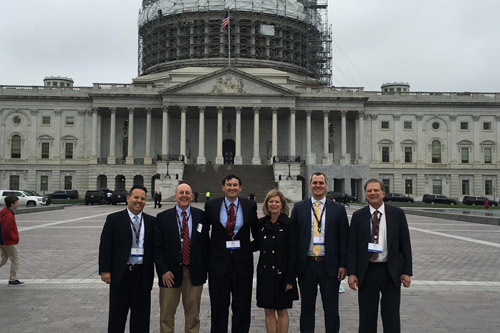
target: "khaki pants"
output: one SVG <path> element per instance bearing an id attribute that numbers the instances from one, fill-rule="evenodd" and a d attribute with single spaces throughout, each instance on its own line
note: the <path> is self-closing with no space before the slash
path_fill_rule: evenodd
<path id="1" fill-rule="evenodd" d="M 183 266 L 183 275 L 182 286 L 177 288 L 168 288 L 164 287 L 160 288 L 160 325 L 161 333 L 169 333 L 174 332 L 175 315 L 180 299 L 181 293 L 184 310 L 185 320 L 185 328 L 184 332 L 197 333 L 200 329 L 200 321 L 199 317 L 201 297 L 203 285 L 197 286 L 192 285 L 189 272 L 189 267 Z"/>
<path id="2" fill-rule="evenodd" d="M 18 252 L 16 246 L 17 245 L 7 245 L 5 246 L 0 248 L 1 258 L 0 267 L 4 266 L 9 258 L 11 260 L 10 273 L 10 279 L 8 280 L 12 281 L 17 280 L 17 273 L 19 265 L 19 261 Z"/>

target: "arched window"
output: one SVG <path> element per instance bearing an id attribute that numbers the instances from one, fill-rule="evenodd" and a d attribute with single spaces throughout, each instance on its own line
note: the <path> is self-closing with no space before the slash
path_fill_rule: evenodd
<path id="1" fill-rule="evenodd" d="M 13 135 L 11 139 L 11 158 L 21 158 L 21 137 L 18 135 Z"/>
<path id="2" fill-rule="evenodd" d="M 432 143 L 432 163 L 441 163 L 441 144 L 438 140 L 434 140 Z"/>

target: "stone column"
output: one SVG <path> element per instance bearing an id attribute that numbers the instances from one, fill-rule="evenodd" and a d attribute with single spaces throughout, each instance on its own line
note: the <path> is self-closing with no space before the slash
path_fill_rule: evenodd
<path id="1" fill-rule="evenodd" d="M 343 162 L 343 164 L 350 164 L 350 160 L 347 158 L 346 153 L 347 153 L 346 148 L 347 136 L 346 123 L 346 119 L 347 111 L 343 110 L 339 113 L 341 113 L 341 159 Z"/>
<path id="2" fill-rule="evenodd" d="M 324 110 L 323 113 L 323 164 L 326 165 L 330 164 L 329 152 L 328 147 L 329 142 L 328 139 L 329 131 L 328 127 L 329 119 L 329 110 Z"/>
<path id="3" fill-rule="evenodd" d="M 186 149 L 186 115 L 187 107 L 185 106 L 181 106 L 181 118 L 180 139 L 180 154 L 185 157 L 184 161 L 187 162 Z"/>
<path id="4" fill-rule="evenodd" d="M 91 154 L 89 163 L 93 164 L 97 164 L 97 118 L 98 108 L 94 107 L 93 109 L 92 107 L 92 139 Z M 55 147 L 59 147 L 60 143 L 59 142 L 55 142 Z M 60 126 L 56 121 L 55 123 L 59 128 Z M 56 158 L 60 158 L 59 153 Z M 57 112 L 56 110 L 56 120 L 57 118 Z M 60 110 L 59 112 L 59 119 L 60 117 Z"/>
<path id="5" fill-rule="evenodd" d="M 224 164 L 224 159 L 222 153 L 222 135 L 223 127 L 222 129 L 223 115 L 223 108 L 224 107 L 221 106 L 217 107 L 217 154 L 215 162 L 215 164 Z"/>
<path id="6" fill-rule="evenodd" d="M 0 150 L 0 159 L 5 159 L 8 157 L 4 155 L 4 145 L 5 147 L 4 140 L 5 126 L 5 122 L 2 122 L 3 112 L 3 111 L 4 110 L 0 109 Z M 0 177 L 3 178 L 3 177 L 4 176 Z"/>
<path id="7" fill-rule="evenodd" d="M 481 125 L 479 121 L 480 117 L 479 115 L 473 115 L 473 152 L 472 156 L 469 157 L 473 159 L 474 166 L 475 165 L 481 165 L 480 150 L 481 152 L 480 139 L 481 128 L 480 125 Z M 477 193 L 482 193 L 480 192 L 474 192 Z M 450 147 L 447 148 L 450 149 Z"/>
<path id="8" fill-rule="evenodd" d="M 134 140 L 134 108 L 129 106 L 128 111 L 129 120 L 128 125 L 128 148 L 126 160 L 126 164 L 134 164 L 134 156 L 133 152 Z"/>
<path id="9" fill-rule="evenodd" d="M 370 161 L 375 163 L 379 163 L 381 159 L 380 156 L 380 149 L 378 143 L 378 139 L 377 135 L 378 131 L 377 120 L 377 115 L 372 113 L 371 115 L 370 113 L 371 123 L 371 139 L 372 155 Z"/>
<path id="10" fill-rule="evenodd" d="M 449 151 L 449 160 L 451 164 L 455 164 L 456 165 L 458 161 L 457 159 L 458 153 L 458 148 L 456 144 L 457 132 L 456 115 L 451 115 L 449 116 L 450 120 L 450 128 Z"/>
<path id="11" fill-rule="evenodd" d="M 311 110 L 307 110 L 306 113 L 306 155 L 308 156 L 312 153 L 311 134 L 312 136 L 311 127 L 311 118 L 312 112 Z"/>
<path id="12" fill-rule="evenodd" d="M 295 131 L 296 123 L 295 118 L 296 112 L 296 108 L 291 108 L 290 111 L 290 132 L 289 155 L 291 156 L 295 156 L 296 154 L 296 129 Z"/>
<path id="13" fill-rule="evenodd" d="M 110 110 L 111 114 L 110 119 L 110 145 L 109 143 L 110 150 L 109 148 L 108 164 L 116 164 L 116 114 L 117 108 L 115 107 L 111 107 Z"/>
<path id="14" fill-rule="evenodd" d="M 205 107 L 200 105 L 199 110 L 199 141 L 198 145 L 199 147 L 199 151 L 197 159 L 197 164 L 206 164 L 206 160 L 204 152 L 205 135 L 204 118 Z"/>
<path id="15" fill-rule="evenodd" d="M 163 106 L 162 111 L 163 109 L 162 126 L 162 155 L 167 155 L 168 153 L 168 134 L 169 136 L 168 129 L 168 106 Z"/>
<path id="16" fill-rule="evenodd" d="M 235 110 L 236 116 L 236 120 L 235 145 L 235 153 L 234 164 L 237 165 L 241 165 L 242 163 L 241 148 L 241 115 L 242 107 L 236 107 Z"/>
<path id="17" fill-rule="evenodd" d="M 272 165 L 273 158 L 278 155 L 277 150 L 278 145 L 277 139 L 278 141 L 277 132 L 277 114 L 278 108 L 273 106 L 272 111 L 272 152 L 271 163 Z"/>
<path id="18" fill-rule="evenodd" d="M 426 156 L 427 156 L 426 152 L 429 152 L 429 156 L 431 153 L 427 146 L 424 142 L 425 135 L 425 131 L 423 127 L 423 114 L 418 114 L 416 115 L 417 123 L 417 146 L 415 150 L 416 153 L 417 167 L 424 167 L 426 160 Z M 430 155 L 428 159 L 430 162 Z"/>
<path id="19" fill-rule="evenodd" d="M 38 110 L 36 109 L 32 109 L 31 112 L 31 123 L 30 134 L 28 140 L 28 147 L 27 152 L 28 152 L 27 156 L 30 161 L 30 163 L 36 163 L 37 155 L 38 157 L 37 150 L 37 128 L 38 130 L 39 126 L 37 123 L 37 116 Z M 79 136 L 75 132 L 75 136 Z"/>
<path id="20" fill-rule="evenodd" d="M 500 148 L 497 143 L 500 143 L 500 115 L 496 115 L 495 117 L 496 121 L 496 139 L 497 145 L 492 153 L 493 154 L 496 150 L 496 161 L 497 169 L 499 169 L 500 167 Z M 497 181 L 498 185 L 496 188 L 497 191 L 500 191 L 500 177 L 497 177 Z M 495 193 L 500 196 L 500 192 Z"/>
<path id="21" fill-rule="evenodd" d="M 79 110 L 78 113 L 78 120 L 76 124 L 77 124 L 78 129 L 78 133 L 77 137 L 80 139 L 76 142 L 78 147 L 76 157 L 77 155 L 77 159 L 85 159 L 85 142 L 84 140 L 85 136 L 85 132 L 86 122 L 85 122 L 87 110 Z"/>
<path id="22" fill-rule="evenodd" d="M 365 114 L 364 111 L 359 111 L 358 114 L 358 132 L 357 139 L 358 137 L 357 150 L 357 155 L 358 164 L 364 164 L 364 148 L 365 144 L 364 139 L 365 141 L 364 130 L 364 118 Z"/>
<path id="23" fill-rule="evenodd" d="M 401 133 L 402 133 L 401 127 L 400 114 L 394 114 L 393 117 L 393 125 L 394 129 L 393 133 L 394 133 L 393 139 L 394 145 L 394 160 L 393 162 L 399 166 L 400 166 L 402 161 L 404 161 L 403 150 L 403 148 L 400 143 L 402 137 L 403 137 Z"/>
<path id="24" fill-rule="evenodd" d="M 259 149 L 259 125 L 260 127 L 259 117 L 260 107 L 254 107 L 254 132 L 253 137 L 254 135 L 253 153 L 252 164 L 255 165 L 261 165 L 261 161 Z"/>
<path id="25" fill-rule="evenodd" d="M 151 128 L 151 123 L 152 109 L 147 107 L 146 112 L 146 150 L 144 160 L 144 164 L 147 165 L 151 165 L 152 163 L 151 150 L 151 135 L 152 137 Z"/>

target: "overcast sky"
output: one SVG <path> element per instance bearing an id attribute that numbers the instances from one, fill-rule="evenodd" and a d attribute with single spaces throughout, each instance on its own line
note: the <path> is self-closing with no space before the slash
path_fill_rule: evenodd
<path id="1" fill-rule="evenodd" d="M 337 86 L 363 86 L 367 90 L 379 90 L 382 83 L 399 81 L 409 82 L 412 91 L 461 91 L 500 92 L 500 39 L 498 17 L 500 10 L 500 0 L 329 0 L 329 21 L 333 29 L 333 84 Z M 93 83 L 129 83 L 137 74 L 137 19 L 142 0 L 0 0 L 0 85 L 43 85 L 43 77 L 54 75 L 72 77 L 76 86 L 89 86 Z"/>

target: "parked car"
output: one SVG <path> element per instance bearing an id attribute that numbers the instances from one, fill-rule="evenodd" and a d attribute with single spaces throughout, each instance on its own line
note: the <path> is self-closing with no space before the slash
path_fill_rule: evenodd
<path id="1" fill-rule="evenodd" d="M 46 205 L 50 205 L 52 202 L 51 197 L 48 195 L 41 195 L 36 192 L 32 191 L 24 190 L 22 191 L 33 196 L 40 196 L 45 198 L 46 204 Z"/>
<path id="2" fill-rule="evenodd" d="M 32 194 L 22 190 L 0 190 L 0 205 L 5 205 L 5 197 L 9 195 L 16 195 L 19 199 L 19 206 L 34 207 L 40 205 L 46 205 L 46 200 L 43 196 L 31 195 Z"/>
<path id="3" fill-rule="evenodd" d="M 106 202 L 106 196 L 104 191 L 102 190 L 88 190 L 85 194 L 85 204 L 87 205 L 91 204 L 92 206 L 94 203 L 101 204 L 105 204 Z"/>
<path id="4" fill-rule="evenodd" d="M 127 203 L 127 196 L 128 192 L 125 190 L 115 190 L 112 192 L 112 196 L 111 201 L 113 205 L 115 205 L 119 203 Z"/>
<path id="5" fill-rule="evenodd" d="M 331 195 L 335 201 L 342 203 L 345 202 L 351 203 L 357 201 L 357 198 L 351 195 L 349 195 L 343 192 L 337 192 L 331 191 L 327 193 L 327 195 Z"/>
<path id="6" fill-rule="evenodd" d="M 480 205 L 484 205 L 486 199 L 488 198 L 485 197 L 471 196 L 464 196 L 462 203 L 466 205 L 473 205 L 471 206 Z M 494 200 L 488 199 L 489 205 L 492 206 L 498 206 L 498 202 Z"/>
<path id="7" fill-rule="evenodd" d="M 440 203 L 445 204 L 456 205 L 457 201 L 453 199 L 447 197 L 443 195 L 425 194 L 424 194 L 421 202 L 433 204 Z"/>
<path id="8" fill-rule="evenodd" d="M 404 195 L 400 193 L 386 193 L 384 198 L 384 202 L 407 202 L 412 203 L 414 202 L 414 198 L 407 196 Z"/>
<path id="9" fill-rule="evenodd" d="M 79 194 L 77 190 L 58 190 L 49 195 L 51 198 L 52 199 L 77 199 L 79 198 Z"/>

